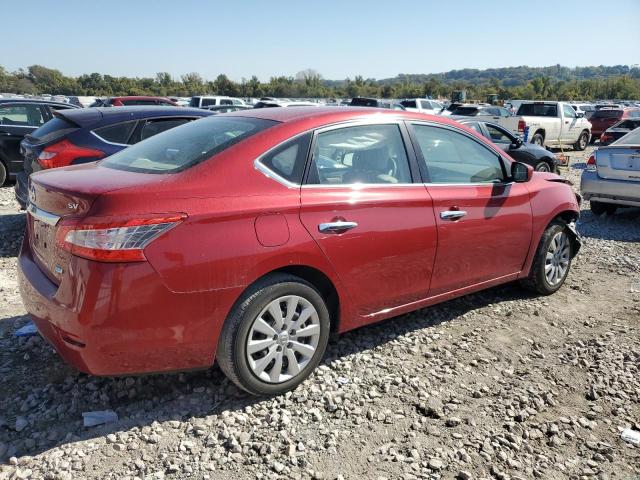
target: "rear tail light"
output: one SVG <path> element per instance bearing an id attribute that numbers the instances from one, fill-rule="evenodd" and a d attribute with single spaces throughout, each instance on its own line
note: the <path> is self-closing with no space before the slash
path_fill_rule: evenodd
<path id="1" fill-rule="evenodd" d="M 52 145 L 45 147 L 38 157 L 38 163 L 45 169 L 56 168 L 71 165 L 74 160 L 81 158 L 98 160 L 106 155 L 103 151 L 89 148 L 80 147 L 65 139 Z"/>
<path id="2" fill-rule="evenodd" d="M 526 126 L 526 122 L 523 120 L 519 120 L 518 123 L 518 132 L 524 132 L 524 130 Z"/>
<path id="3" fill-rule="evenodd" d="M 591 154 L 586 163 L 587 169 L 588 170 L 592 171 L 596 170 L 596 165 L 597 167 L 596 160 L 596 154 L 595 152 Z"/>
<path id="4" fill-rule="evenodd" d="M 129 219 L 112 219 L 95 223 L 65 224 L 60 225 L 57 232 L 57 242 L 58 246 L 76 256 L 103 262 L 128 262 L 145 261 L 144 249 L 153 241 L 183 221 L 187 215 L 176 215 Z"/>

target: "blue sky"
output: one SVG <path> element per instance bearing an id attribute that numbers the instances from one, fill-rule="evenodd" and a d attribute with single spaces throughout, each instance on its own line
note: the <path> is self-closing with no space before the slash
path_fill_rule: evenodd
<path id="1" fill-rule="evenodd" d="M 262 81 L 277 75 L 292 76 L 305 68 L 313 68 L 329 79 L 342 79 L 360 74 L 365 77 L 386 78 L 401 73 L 432 73 L 462 68 L 485 68 L 523 65 L 544 66 L 559 64 L 570 66 L 640 64 L 640 0 L 617 0 L 608 2 L 589 0 L 520 1 L 492 0 L 458 0 L 442 1 L 396 0 L 392 1 L 332 0 L 313 1 L 297 0 L 244 1 L 138 0 L 78 1 L 30 0 L 3 6 L 3 45 L 0 64 L 10 71 L 36 63 L 55 68 L 70 76 L 94 72 L 132 76 L 154 76 L 156 72 L 167 71 L 176 76 L 195 71 L 209 80 L 224 72 L 235 81 L 256 74 Z"/>

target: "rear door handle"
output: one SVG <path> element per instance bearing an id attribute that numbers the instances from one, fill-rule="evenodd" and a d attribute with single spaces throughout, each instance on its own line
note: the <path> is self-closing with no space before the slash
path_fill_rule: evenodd
<path id="1" fill-rule="evenodd" d="M 335 221 L 337 222 L 321 223 L 318 226 L 318 230 L 323 233 L 342 233 L 357 227 L 359 225 L 355 222 L 341 221 Z"/>
<path id="2" fill-rule="evenodd" d="M 462 210 L 450 210 L 448 211 L 442 211 L 440 214 L 441 219 L 446 220 L 457 220 L 467 215 L 467 212 Z"/>

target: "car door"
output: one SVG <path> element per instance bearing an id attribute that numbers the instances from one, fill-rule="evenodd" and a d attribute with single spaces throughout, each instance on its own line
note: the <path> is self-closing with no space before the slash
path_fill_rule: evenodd
<path id="1" fill-rule="evenodd" d="M 13 103 L 9 104 L 0 104 L 0 155 L 5 163 L 9 173 L 14 174 L 23 169 L 23 162 L 20 153 L 20 143 L 26 134 L 30 134 L 44 123 L 44 113 L 40 105 L 33 103 Z"/>
<path id="2" fill-rule="evenodd" d="M 563 143 L 571 144 L 576 142 L 581 132 L 582 128 L 578 121 L 579 120 L 575 111 L 569 104 L 563 104 L 562 136 Z"/>
<path id="3" fill-rule="evenodd" d="M 438 247 L 430 289 L 430 296 L 441 295 L 467 287 L 493 281 L 504 281 L 514 278 L 521 270 L 528 252 L 532 233 L 532 216 L 529 200 L 529 193 L 524 184 L 510 182 L 507 172 L 507 160 L 474 136 L 455 128 L 422 123 L 411 123 L 411 129 L 421 170 L 433 203 L 438 235 Z"/>
<path id="4" fill-rule="evenodd" d="M 377 124 L 353 124 L 327 128 L 316 132 L 311 149 L 311 159 L 306 181 L 301 190 L 301 221 L 332 264 L 346 288 L 358 315 L 367 316 L 426 298 L 435 256 L 437 238 L 433 206 L 428 193 L 420 181 L 412 149 L 407 143 L 406 129 L 402 123 L 381 123 Z"/>

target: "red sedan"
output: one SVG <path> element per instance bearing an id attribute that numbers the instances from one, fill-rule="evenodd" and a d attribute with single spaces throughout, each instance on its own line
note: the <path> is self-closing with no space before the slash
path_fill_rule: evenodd
<path id="1" fill-rule="evenodd" d="M 35 173 L 31 178 L 27 229 L 19 259 L 20 288 L 24 304 L 40 331 L 67 362 L 92 375 L 114 375 L 206 368 L 217 361 L 229 378 L 252 394 L 274 394 L 292 389 L 311 373 L 323 356 L 330 331 L 342 332 L 515 279 L 542 294 L 551 294 L 562 285 L 581 242 L 572 225 L 579 215 L 579 202 L 569 186 L 554 174 L 537 172 L 513 160 L 486 139 L 456 122 L 412 112 L 355 108 L 300 108 L 247 110 L 203 119 L 158 135 L 98 162 Z"/>

